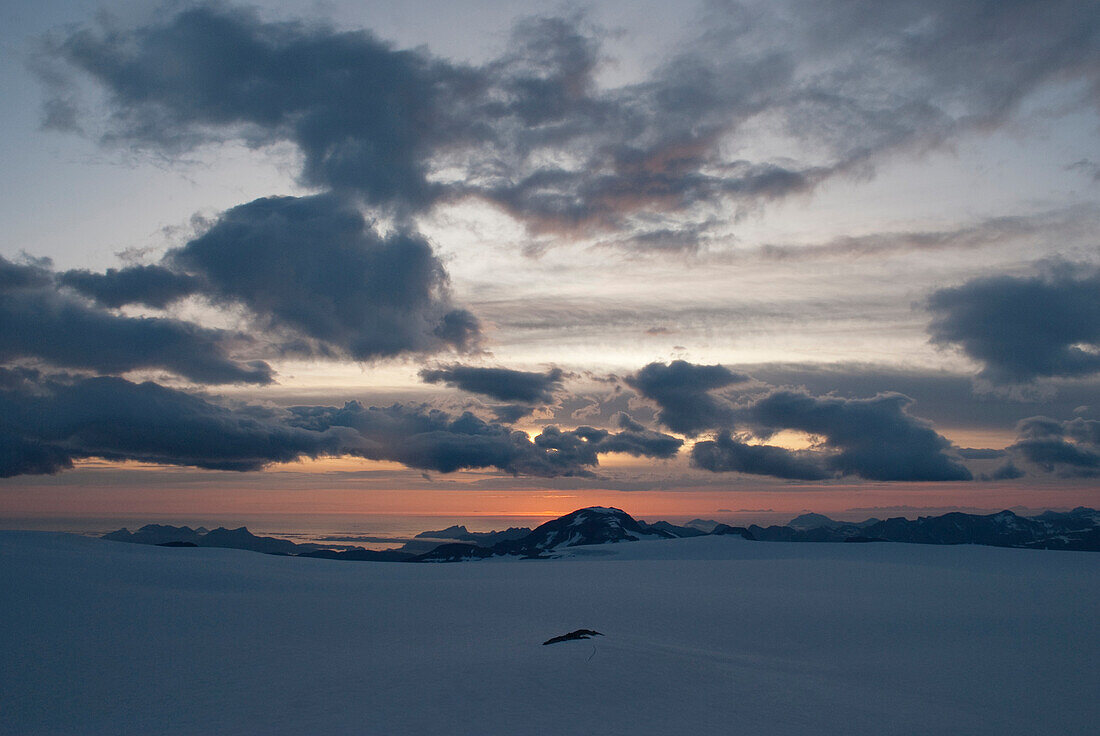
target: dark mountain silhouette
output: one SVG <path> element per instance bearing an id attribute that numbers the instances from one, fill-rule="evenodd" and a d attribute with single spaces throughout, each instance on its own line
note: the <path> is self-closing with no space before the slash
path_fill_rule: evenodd
<path id="1" fill-rule="evenodd" d="M 640 523 L 624 511 L 614 508 L 590 507 L 575 511 L 541 525 L 521 539 L 501 542 L 492 547 L 493 553 L 532 556 L 538 556 L 545 552 L 564 547 L 634 541 L 645 539 L 670 539 L 678 536 L 670 532 Z"/>
<path id="2" fill-rule="evenodd" d="M 720 522 L 710 519 L 695 518 L 687 522 L 684 526 L 695 528 L 707 533 L 709 533 L 720 524 Z"/>
<path id="3" fill-rule="evenodd" d="M 747 531 L 753 539 L 762 541 L 809 542 L 840 542 L 883 541 L 926 544 L 975 544 L 993 546 L 1091 551 L 1100 551 L 1100 512 L 1083 506 L 1068 512 L 1047 512 L 1035 517 L 1024 517 L 1008 510 L 986 515 L 953 512 L 937 516 L 921 517 L 915 520 L 899 517 L 883 520 L 871 519 L 858 523 L 836 521 L 817 514 L 799 516 L 786 526 L 750 526 Z"/>
<path id="4" fill-rule="evenodd" d="M 753 524 L 746 529 L 749 538 L 759 541 L 807 542 L 843 542 L 852 537 L 861 535 L 861 529 L 855 525 L 835 523 L 836 526 L 823 526 L 811 528 L 795 528 L 791 526 L 783 526 L 775 525 L 764 527 Z"/>
<path id="5" fill-rule="evenodd" d="M 200 537 L 198 544 L 205 547 L 215 547 L 248 550 L 269 554 L 284 555 L 294 555 L 300 551 L 299 546 L 293 542 L 286 540 L 269 537 L 260 537 L 252 534 L 245 526 L 231 530 L 219 527 Z"/>
<path id="6" fill-rule="evenodd" d="M 192 529 L 187 526 L 177 527 L 168 525 L 148 524 L 133 533 L 124 528 L 107 534 L 101 538 L 114 541 L 165 546 L 183 546 L 188 543 L 194 546 L 236 549 L 279 555 L 294 555 L 306 549 L 315 549 L 315 545 L 299 545 L 287 540 L 253 535 L 245 526 L 231 530 L 220 527 L 209 531 L 204 528 Z"/>
<path id="7" fill-rule="evenodd" d="M 102 536 L 103 539 L 135 543 L 159 545 L 171 542 L 189 542 L 197 544 L 200 537 L 207 533 L 205 528 L 193 529 L 188 526 L 177 527 L 168 525 L 148 524 L 131 533 L 126 527 Z"/>
<path id="8" fill-rule="evenodd" d="M 363 561 L 392 562 L 405 562 L 414 560 L 417 555 L 397 550 L 369 550 L 360 548 L 345 550 L 338 550 L 324 549 L 302 552 L 298 556 L 305 557 L 340 560 Z"/>
<path id="9" fill-rule="evenodd" d="M 459 542 L 443 544 L 428 552 L 414 557 L 412 561 L 423 562 L 452 562 L 481 559 L 494 556 L 494 550 L 474 544 Z"/>
<path id="10" fill-rule="evenodd" d="M 414 536 L 414 540 L 428 539 L 433 540 L 451 540 L 474 543 L 480 546 L 490 547 L 498 542 L 520 539 L 530 534 L 532 529 L 524 527 L 512 527 L 501 531 L 479 532 L 471 532 L 463 525 L 456 525 L 443 530 L 422 532 Z"/>
<path id="11" fill-rule="evenodd" d="M 746 528 L 737 526 L 732 526 L 722 523 L 718 523 L 711 532 L 711 535 L 715 535 L 719 536 L 726 535 L 736 535 L 751 540 L 756 540 Z"/>
<path id="12" fill-rule="evenodd" d="M 825 527 L 833 527 L 843 524 L 843 522 L 838 522 L 824 515 L 815 513 L 803 513 L 792 520 L 786 525 L 795 529 L 809 529 Z"/>
<path id="13" fill-rule="evenodd" d="M 702 536 L 708 535 L 694 526 L 677 526 L 663 520 L 648 524 L 616 508 L 592 507 L 577 510 L 532 529 L 513 528 L 500 532 L 470 533 L 463 525 L 419 534 L 414 541 L 427 545 L 438 539 L 456 539 L 423 551 L 402 548 L 378 551 L 359 548 L 340 550 L 253 535 L 247 528 L 210 530 L 149 524 L 133 532 L 123 529 L 102 536 L 109 540 L 174 547 L 220 547 L 276 554 L 339 560 L 394 562 L 447 562 L 482 559 L 500 555 L 545 559 L 562 549 L 575 546 Z M 1080 506 L 1068 512 L 1048 511 L 1033 517 L 1022 517 L 1009 510 L 983 515 L 955 512 L 912 520 L 901 517 L 855 523 L 834 520 L 820 514 L 802 514 L 787 525 L 737 527 L 717 522 L 709 534 L 714 536 L 733 535 L 754 541 L 808 542 L 892 542 L 926 544 L 968 544 L 1056 550 L 1100 551 L 1100 511 Z"/>
<path id="14" fill-rule="evenodd" d="M 861 532 L 864 536 L 898 542 L 933 544 L 978 544 L 996 546 L 1054 549 L 1100 550 L 1097 536 L 1100 525 L 1100 514 L 1091 509 L 1079 508 L 1067 514 L 1048 513 L 1045 517 L 1022 517 L 1008 510 L 988 515 L 977 515 L 954 512 L 935 517 L 922 517 L 914 521 L 901 518 L 892 518 L 864 527 Z"/>
<path id="15" fill-rule="evenodd" d="M 678 526 L 662 520 L 648 524 L 644 522 L 638 522 L 650 528 L 670 533 L 676 537 L 681 538 L 701 536 L 705 536 L 709 532 L 692 526 Z"/>

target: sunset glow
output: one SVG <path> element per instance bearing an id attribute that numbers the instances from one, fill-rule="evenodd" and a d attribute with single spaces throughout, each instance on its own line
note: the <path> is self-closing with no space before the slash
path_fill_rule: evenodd
<path id="1" fill-rule="evenodd" d="M 1100 459 L 1100 256 L 1096 145 L 1096 49 L 1073 40 L 1088 11 L 1073 5 L 980 13 L 965 5 L 882 6 L 865 14 L 844 3 L 703 3 L 675 13 L 666 4 L 601 2 L 564 14 L 537 3 L 480 2 L 477 12 L 438 2 L 217 5 L 177 3 L 162 12 L 107 0 L 103 9 L 56 3 L 6 18 L 7 71 L 18 83 L 5 110 L 6 231 L 0 250 L 0 515 L 77 513 L 553 516 L 583 505 L 611 504 L 645 516 L 726 516 L 887 509 L 911 515 L 930 509 L 1066 508 L 1095 502 Z M 960 42 L 951 27 L 988 30 Z"/>

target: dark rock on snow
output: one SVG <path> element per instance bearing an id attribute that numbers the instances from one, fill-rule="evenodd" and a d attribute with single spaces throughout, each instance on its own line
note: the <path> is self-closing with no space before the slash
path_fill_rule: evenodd
<path id="1" fill-rule="evenodd" d="M 554 637 L 544 642 L 543 646 L 572 640 L 582 640 L 591 638 L 593 636 L 604 636 L 599 632 L 587 629 L 579 629 L 572 632 L 562 635 Z"/>

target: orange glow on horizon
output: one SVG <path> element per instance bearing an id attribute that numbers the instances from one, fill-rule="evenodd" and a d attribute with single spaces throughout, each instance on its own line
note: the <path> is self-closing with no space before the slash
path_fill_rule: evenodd
<path id="1" fill-rule="evenodd" d="M 563 491 L 554 489 L 491 490 L 456 487 L 436 489 L 412 488 L 279 488 L 273 475 L 255 474 L 253 482 L 242 487 L 220 486 L 210 482 L 159 486 L 155 481 L 143 486 L 83 483 L 21 486 L 7 482 L 0 486 L 0 516 L 69 515 L 148 515 L 204 516 L 258 514 L 332 514 L 479 517 L 555 517 L 586 506 L 614 506 L 643 519 L 698 516 L 722 519 L 773 519 L 809 511 L 840 515 L 853 508 L 865 510 L 862 516 L 898 515 L 893 511 L 875 513 L 875 507 L 946 508 L 960 507 L 996 510 L 1017 506 L 1040 508 L 1097 505 L 1097 489 L 1090 485 L 1037 487 L 998 483 L 889 484 L 883 483 L 817 485 L 807 484 L 740 490 L 625 491 L 595 488 Z"/>

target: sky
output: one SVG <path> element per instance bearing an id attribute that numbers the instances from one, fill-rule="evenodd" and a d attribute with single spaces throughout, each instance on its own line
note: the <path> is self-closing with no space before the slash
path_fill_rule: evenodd
<path id="1" fill-rule="evenodd" d="M 200 512 L 551 514 L 599 503 L 647 514 L 732 516 L 812 510 L 852 515 L 936 509 L 1061 508 L 1100 502 L 1100 2 L 796 0 L 694 3 L 366 2 L 163 3 L 46 1 L 0 9 L 0 156 L 4 162 L 0 212 L 0 515 Z"/>

